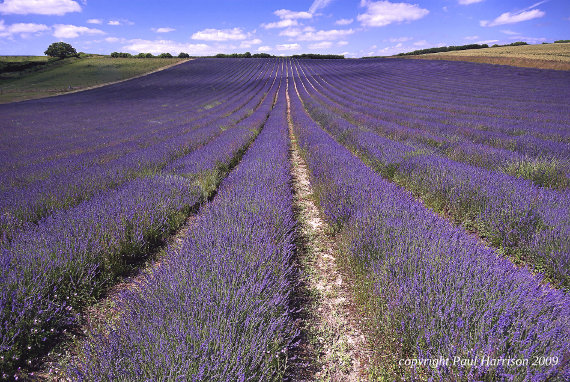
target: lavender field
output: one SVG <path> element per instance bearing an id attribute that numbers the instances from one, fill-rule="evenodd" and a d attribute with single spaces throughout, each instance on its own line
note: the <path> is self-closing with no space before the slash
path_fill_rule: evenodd
<path id="1" fill-rule="evenodd" d="M 456 62 L 391 59 L 340 60 L 262 59 L 200 59 L 133 80 L 80 93 L 0 106 L 0 377 L 46 380 L 57 377 L 76 381 L 166 381 L 327 380 L 325 375 L 298 372 L 326 362 L 314 354 L 303 311 L 315 307 L 300 300 L 307 277 L 315 277 L 301 259 L 313 251 L 300 228 L 306 220 L 296 198 L 300 186 L 292 171 L 300 166 L 307 172 L 314 203 L 338 255 L 336 262 L 351 301 L 351 315 L 366 337 L 361 359 L 348 362 L 362 380 L 570 381 L 570 76 L 567 72 Z M 109 297 L 112 289 L 117 303 L 102 324 L 90 325 L 89 310 Z M 67 358 L 50 355 L 53 349 L 67 348 Z M 140 271 L 127 288 L 121 283 Z M 293 160 L 292 151 L 299 152 L 302 164 Z"/>

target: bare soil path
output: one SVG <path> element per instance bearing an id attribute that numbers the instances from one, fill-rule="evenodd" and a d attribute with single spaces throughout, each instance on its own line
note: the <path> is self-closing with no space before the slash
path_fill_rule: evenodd
<path id="1" fill-rule="evenodd" d="M 289 373 L 291 381 L 361 381 L 367 379 L 366 366 L 370 357 L 365 338 L 354 315 L 353 301 L 347 280 L 337 264 L 338 248 L 332 237 L 327 233 L 331 231 L 315 204 L 307 166 L 300 153 L 299 148 L 293 133 L 289 112 L 289 98 L 287 95 L 289 127 L 292 144 L 291 154 L 294 197 L 299 225 L 300 240 L 298 258 L 301 268 L 301 291 L 298 299 L 301 300 L 300 323 L 302 338 L 296 360 Z"/>

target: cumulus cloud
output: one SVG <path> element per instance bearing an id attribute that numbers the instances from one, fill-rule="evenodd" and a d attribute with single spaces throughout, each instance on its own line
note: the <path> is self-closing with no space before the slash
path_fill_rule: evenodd
<path id="1" fill-rule="evenodd" d="M 481 2 L 484 0 L 458 0 L 458 3 L 461 5 L 468 5 Z"/>
<path id="2" fill-rule="evenodd" d="M 193 34 L 191 38 L 195 40 L 212 41 L 227 41 L 244 40 L 248 38 L 248 34 L 242 31 L 242 29 L 237 27 L 232 29 L 215 29 L 211 28 L 202 30 L 197 32 Z"/>
<path id="3" fill-rule="evenodd" d="M 260 52 L 265 52 L 270 51 L 273 49 L 269 46 L 261 46 L 257 48 L 257 51 Z"/>
<path id="4" fill-rule="evenodd" d="M 123 50 L 133 53 L 140 53 L 140 52 L 156 54 L 165 53 L 177 54 L 181 52 L 186 52 L 192 55 L 203 55 L 214 54 L 215 52 L 213 48 L 206 44 L 195 44 L 183 43 L 167 40 L 154 40 L 134 39 L 128 41 L 128 45 L 123 46 Z"/>
<path id="5" fill-rule="evenodd" d="M 537 18 L 543 17 L 545 14 L 545 12 L 535 8 L 549 0 L 545 0 L 534 4 L 526 8 L 516 12 L 506 12 L 491 21 L 483 20 L 480 21 L 480 25 L 483 27 L 490 27 L 500 25 L 511 24 L 531 20 Z"/>
<path id="6" fill-rule="evenodd" d="M 291 43 L 293 44 L 282 44 L 276 45 L 276 49 L 280 51 L 282 51 L 295 50 L 300 49 L 301 46 L 300 45 L 296 43 Z"/>
<path id="7" fill-rule="evenodd" d="M 103 24 L 103 20 L 101 19 L 89 19 L 88 18 L 87 23 L 91 24 L 95 24 L 99 25 Z"/>
<path id="8" fill-rule="evenodd" d="M 174 28 L 166 27 L 162 27 L 160 28 L 152 28 L 152 32 L 153 31 L 157 33 L 168 33 L 176 30 Z"/>
<path id="9" fill-rule="evenodd" d="M 133 25 L 135 24 L 131 21 L 126 19 L 122 19 L 118 20 L 112 20 L 108 21 L 107 25 L 114 26 L 129 25 Z"/>
<path id="10" fill-rule="evenodd" d="M 313 15 L 311 13 L 303 11 L 294 11 L 283 9 L 281 9 L 274 12 L 275 15 L 282 19 L 308 19 L 312 18 Z"/>
<path id="11" fill-rule="evenodd" d="M 538 9 L 529 10 L 516 13 L 506 12 L 502 14 L 492 21 L 483 20 L 479 23 L 483 27 L 489 27 L 501 25 L 510 24 L 531 20 L 537 18 L 543 17 L 546 13 Z"/>
<path id="12" fill-rule="evenodd" d="M 336 25 L 349 25 L 354 21 L 351 17 L 351 19 L 340 19 L 335 22 Z"/>
<path id="13" fill-rule="evenodd" d="M 332 42 L 328 41 L 321 41 L 323 42 L 314 43 L 309 45 L 309 48 L 312 49 L 318 50 L 319 49 L 326 49 L 330 48 L 333 44 Z"/>
<path id="14" fill-rule="evenodd" d="M 57 24 L 53 26 L 54 30 L 53 36 L 60 38 L 76 38 L 82 35 L 101 35 L 106 33 L 98 29 L 90 28 L 82 26 L 69 25 L 61 24 Z"/>
<path id="15" fill-rule="evenodd" d="M 311 13 L 315 13 L 318 10 L 324 8 L 329 5 L 332 1 L 333 0 L 314 0 L 312 4 L 309 9 L 310 14 Z"/>
<path id="16" fill-rule="evenodd" d="M 481 40 L 483 41 L 478 41 L 475 43 L 480 44 L 494 44 L 500 41 L 498 40 Z"/>
<path id="17" fill-rule="evenodd" d="M 239 47 L 242 48 L 250 48 L 255 45 L 258 45 L 262 43 L 262 40 L 261 40 L 257 38 L 250 40 L 246 40 L 241 42 Z"/>
<path id="18" fill-rule="evenodd" d="M 7 26 L 4 24 L 4 20 L 0 20 L 0 37 L 4 37 L 11 38 L 17 35 L 23 38 L 29 37 L 32 35 L 36 35 L 46 31 L 50 29 L 49 27 L 43 24 L 27 23 L 20 23 L 12 24 Z"/>
<path id="19" fill-rule="evenodd" d="M 298 24 L 297 20 L 293 19 L 284 19 L 279 21 L 275 22 L 261 24 L 262 27 L 266 29 L 284 28 L 293 26 L 297 26 Z"/>
<path id="20" fill-rule="evenodd" d="M 416 4 L 402 3 L 394 3 L 387 1 L 377 1 L 361 0 L 360 6 L 366 7 L 366 12 L 358 15 L 357 19 L 360 21 L 363 26 L 376 27 L 380 27 L 388 25 L 392 23 L 418 20 L 429 14 L 428 10 L 422 8 Z"/>
<path id="21" fill-rule="evenodd" d="M 399 42 L 404 42 L 412 40 L 414 38 L 408 37 L 398 37 L 396 38 L 389 38 L 388 41 L 392 43 Z"/>
<path id="22" fill-rule="evenodd" d="M 318 30 L 318 31 L 311 27 L 307 27 L 302 30 L 297 28 L 291 28 L 283 31 L 278 35 L 293 38 L 299 41 L 316 41 L 335 40 L 343 38 L 354 33 L 354 29 L 342 29 L 322 30 Z"/>
<path id="23" fill-rule="evenodd" d="M 76 1 L 70 0 L 4 0 L 0 5 L 0 13 L 5 14 L 19 14 L 24 15 L 29 14 L 52 15 L 62 15 L 73 12 L 81 12 L 81 6 Z"/>

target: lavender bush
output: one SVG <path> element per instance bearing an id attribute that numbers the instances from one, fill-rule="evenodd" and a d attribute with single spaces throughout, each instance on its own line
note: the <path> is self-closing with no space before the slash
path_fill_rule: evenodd
<path id="1" fill-rule="evenodd" d="M 292 116 L 297 137 L 312 175 L 311 180 L 316 191 L 319 204 L 328 219 L 336 228 L 336 236 L 351 268 L 365 280 L 365 285 L 371 280 L 375 310 L 370 311 L 373 329 L 381 336 L 383 348 L 377 349 L 385 361 L 377 367 L 391 379 L 395 374 L 408 379 L 481 380 L 564 380 L 570 378 L 570 367 L 562 361 L 570 349 L 570 301 L 565 293 L 553 289 L 525 269 L 518 268 L 491 249 L 482 245 L 464 231 L 455 227 L 431 212 L 401 188 L 384 180 L 321 129 L 307 114 L 294 86 L 291 86 Z M 440 358 L 480 359 L 473 365 L 438 364 L 434 367 L 398 367 L 399 359 L 416 358 Z M 532 363 L 539 356 L 557 356 L 557 365 L 519 367 L 481 364 L 481 357 L 493 359 L 528 359 Z M 297 90 L 302 86 L 295 80 Z"/>
<path id="2" fill-rule="evenodd" d="M 69 371 L 75 380 L 101 381 L 110 379 L 131 380 L 143 379 L 154 380 L 268 380 L 278 377 L 286 364 L 287 349 L 296 335 L 289 313 L 289 296 L 291 290 L 294 221 L 288 157 L 288 135 L 285 111 L 285 92 L 282 84 L 276 104 L 262 131 L 236 169 L 222 183 L 216 199 L 201 210 L 197 220 L 180 247 L 169 248 L 163 264 L 144 280 L 135 291 L 123 294 L 122 315 L 115 327 L 94 333 L 82 348 L 80 357 Z"/>

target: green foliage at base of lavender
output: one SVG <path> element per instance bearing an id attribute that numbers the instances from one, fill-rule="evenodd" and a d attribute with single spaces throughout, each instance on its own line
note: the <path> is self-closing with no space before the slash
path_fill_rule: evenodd
<path id="1" fill-rule="evenodd" d="M 466 44 L 468 45 L 454 46 L 447 46 L 430 48 L 417 50 L 410 52 L 396 54 L 398 56 L 419 55 L 433 53 L 464 50 L 477 49 L 487 48 L 490 47 L 486 44 Z"/>
<path id="2" fill-rule="evenodd" d="M 518 178 L 522 178 L 530 180 L 534 183 L 542 187 L 548 187 L 562 190 L 570 188 L 570 180 L 567 176 L 562 163 L 560 160 L 549 158 L 530 158 L 526 160 L 514 161 L 506 165 L 503 171 L 508 174 Z"/>

